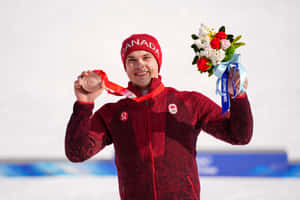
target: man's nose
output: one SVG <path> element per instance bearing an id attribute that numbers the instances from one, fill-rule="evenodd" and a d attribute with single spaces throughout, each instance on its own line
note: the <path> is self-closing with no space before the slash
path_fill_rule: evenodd
<path id="1" fill-rule="evenodd" d="M 138 59 L 140 60 L 137 60 L 136 65 L 136 67 L 144 67 L 145 65 L 144 61 L 142 59 Z"/>

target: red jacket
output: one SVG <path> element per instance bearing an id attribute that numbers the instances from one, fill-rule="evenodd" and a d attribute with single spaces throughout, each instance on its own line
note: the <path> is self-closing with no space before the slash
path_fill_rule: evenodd
<path id="1" fill-rule="evenodd" d="M 115 162 L 118 172 L 119 188 L 121 200 L 200 200 L 200 186 L 197 166 L 195 161 L 196 153 L 196 143 L 199 133 L 203 130 L 217 138 L 232 144 L 240 145 L 249 143 L 252 135 L 253 124 L 251 110 L 247 97 L 231 100 L 231 111 L 222 116 L 220 107 L 202 94 L 195 92 L 181 92 L 166 86 L 159 94 L 145 101 L 138 103 L 130 99 L 123 99 L 116 103 L 108 103 L 101 108 L 92 116 L 93 104 L 84 104 L 76 102 L 74 106 L 74 110 L 68 125 L 65 142 L 66 156 L 73 162 L 81 162 L 88 159 L 109 144 L 113 144 L 115 151 Z M 161 84 L 160 79 L 153 79 L 150 88 L 150 92 Z M 141 96 L 140 92 L 129 84 L 129 89 L 137 95 Z"/>

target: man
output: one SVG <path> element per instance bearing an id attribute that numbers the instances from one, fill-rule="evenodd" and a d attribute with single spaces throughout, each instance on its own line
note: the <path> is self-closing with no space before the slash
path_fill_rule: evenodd
<path id="1" fill-rule="evenodd" d="M 83 72 L 74 83 L 75 92 L 77 99 L 67 130 L 65 142 L 66 156 L 73 162 L 81 162 L 93 156 L 107 145 L 113 144 L 115 151 L 115 162 L 118 171 L 119 191 L 122 200 L 200 200 L 200 185 L 197 167 L 195 159 L 196 155 L 196 143 L 199 132 L 203 130 L 217 138 L 232 144 L 241 145 L 249 143 L 252 136 L 253 121 L 250 106 L 246 94 L 241 94 L 236 98 L 231 100 L 231 110 L 222 116 L 220 107 L 202 94 L 195 92 L 181 92 L 169 87 L 164 87 L 159 76 L 162 60 L 162 54 L 158 41 L 152 36 L 145 34 L 137 34 L 129 37 L 122 43 L 121 55 L 125 70 L 130 80 L 127 88 L 135 93 L 137 97 L 143 96 L 143 102 L 137 102 L 128 98 L 123 99 L 116 103 L 109 103 L 103 106 L 92 115 L 94 101 L 101 93 L 105 87 L 104 82 L 98 91 L 91 93 L 84 92 L 81 87 L 82 77 L 87 76 L 89 72 Z"/>

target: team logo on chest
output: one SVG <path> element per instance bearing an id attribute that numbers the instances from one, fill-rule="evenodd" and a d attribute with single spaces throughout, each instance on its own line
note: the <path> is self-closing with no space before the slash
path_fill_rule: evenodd
<path id="1" fill-rule="evenodd" d="M 168 107 L 169 113 L 174 114 L 176 114 L 178 111 L 176 104 L 169 104 Z"/>
<path id="2" fill-rule="evenodd" d="M 128 120 L 128 113 L 124 111 L 125 112 L 122 112 L 120 116 L 120 120 L 124 122 Z"/>

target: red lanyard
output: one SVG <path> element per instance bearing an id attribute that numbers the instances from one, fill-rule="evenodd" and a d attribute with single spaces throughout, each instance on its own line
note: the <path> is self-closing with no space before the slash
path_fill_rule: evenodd
<path id="1" fill-rule="evenodd" d="M 108 78 L 105 72 L 101 70 L 93 70 L 93 72 L 97 73 L 101 78 L 102 81 L 104 81 L 104 83 L 108 92 L 109 93 L 118 96 L 125 96 L 137 102 L 141 102 L 151 98 L 157 95 L 163 91 L 164 87 L 164 86 L 161 82 L 160 85 L 158 87 L 149 93 L 145 95 L 140 97 L 136 97 L 136 95 L 128 89 L 121 86 L 108 80 Z"/>

